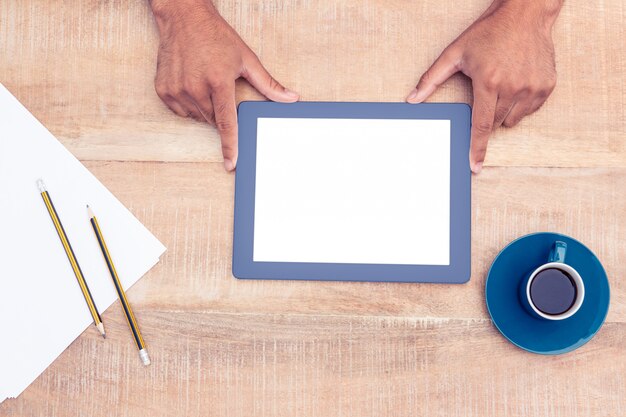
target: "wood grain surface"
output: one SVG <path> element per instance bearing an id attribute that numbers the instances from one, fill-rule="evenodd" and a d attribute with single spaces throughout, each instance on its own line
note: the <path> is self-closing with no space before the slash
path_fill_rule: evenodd
<path id="1" fill-rule="evenodd" d="M 153 88 L 158 40 L 155 25 L 146 1 L 46 0 L 1 0 L 0 5 L 0 50 L 6 59 L 0 60 L 0 80 L 80 159 L 116 160 L 221 161 L 218 137 L 210 127 L 174 116 L 160 101 Z M 401 101 L 440 52 L 488 6 L 490 0 L 476 0 L 461 2 L 433 0 L 375 0 L 364 1 L 306 0 L 265 1 L 220 0 L 216 2 L 226 19 L 237 29 L 277 79 L 302 94 L 302 100 Z M 559 85 L 540 112 L 527 118 L 517 128 L 497 132 L 490 145 L 486 165 L 511 166 L 626 167 L 626 114 L 624 106 L 626 99 L 626 49 L 625 6 L 623 0 L 613 0 L 596 3 L 566 2 L 554 30 Z M 464 76 L 456 75 L 433 96 L 432 101 L 471 101 L 470 83 Z M 242 81 L 239 86 L 238 100 L 262 98 Z"/>
<path id="2" fill-rule="evenodd" d="M 472 280 L 464 285 L 317 282 L 239 281 L 231 273 L 234 176 L 223 172 L 217 136 L 210 127 L 171 115 L 153 91 L 157 38 L 151 14 L 145 2 L 81 0 L 0 0 L 0 80 L 169 248 L 159 264 L 128 292 L 154 361 L 148 369 L 141 366 L 118 302 L 103 314 L 108 336 L 105 342 L 90 327 L 21 396 L 0 403 L 0 416 L 409 416 L 619 417 L 626 415 L 626 127 L 625 2 L 616 0 L 594 3 L 566 2 L 554 31 L 559 79 L 555 92 L 541 110 L 513 129 L 498 131 L 491 142 L 485 171 L 472 179 Z M 439 52 L 488 5 L 489 0 L 461 2 L 425 0 L 405 1 L 253 1 L 221 0 L 218 7 L 278 79 L 310 100 L 400 101 Z M 565 233 L 587 244 L 605 265 L 611 286 L 611 305 L 606 323 L 593 340 L 573 353 L 551 357 L 530 354 L 509 344 L 492 325 L 483 300 L 486 273 L 497 252 L 515 237 L 540 230 Z M 472 101 L 469 83 L 463 76 L 455 76 L 434 95 L 432 101 Z M 245 83 L 238 84 L 238 100 L 262 98 Z"/>

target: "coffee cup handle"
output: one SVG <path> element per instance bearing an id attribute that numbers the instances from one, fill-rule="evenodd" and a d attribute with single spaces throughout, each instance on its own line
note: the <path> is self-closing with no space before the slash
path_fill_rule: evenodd
<path id="1" fill-rule="evenodd" d="M 560 241 L 555 241 L 554 245 L 550 253 L 548 262 L 553 262 L 564 263 L 567 250 L 567 243 Z"/>

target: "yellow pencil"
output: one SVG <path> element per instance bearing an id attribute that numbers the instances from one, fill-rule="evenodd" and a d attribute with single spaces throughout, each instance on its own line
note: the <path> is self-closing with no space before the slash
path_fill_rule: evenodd
<path id="1" fill-rule="evenodd" d="M 126 318 L 134 339 L 139 350 L 139 355 L 144 365 L 150 365 L 150 359 L 141 333 L 133 312 L 129 304 L 125 293 L 120 281 L 115 267 L 109 252 L 97 220 L 91 208 L 87 206 L 89 218 L 103 255 L 111 276 L 123 309 Z"/>
<path id="2" fill-rule="evenodd" d="M 105 339 L 106 336 L 101 318 L 77 260 L 65 231 L 48 192 L 42 179 L 38 179 L 37 184 L 47 209 L 70 263 L 90 312 L 94 320 L 94 324 Z"/>

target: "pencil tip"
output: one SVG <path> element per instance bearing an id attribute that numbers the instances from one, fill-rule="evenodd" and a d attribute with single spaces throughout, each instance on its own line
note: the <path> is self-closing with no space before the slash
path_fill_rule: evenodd
<path id="1" fill-rule="evenodd" d="M 103 323 L 98 323 L 96 326 L 99 331 L 103 337 L 105 340 L 106 338 L 106 334 L 105 332 Z"/>
<path id="2" fill-rule="evenodd" d="M 87 209 L 89 217 L 92 218 L 95 216 L 93 212 L 93 211 L 87 203 Z"/>

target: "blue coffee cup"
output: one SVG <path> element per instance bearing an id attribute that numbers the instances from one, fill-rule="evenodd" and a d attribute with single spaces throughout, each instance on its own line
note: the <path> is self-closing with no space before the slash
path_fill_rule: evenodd
<path id="1" fill-rule="evenodd" d="M 556 240 L 548 256 L 548 262 L 535 269 L 521 281 L 519 289 L 519 299 L 529 314 L 538 319 L 555 321 L 567 319 L 575 314 L 581 308 L 585 295 L 584 282 L 579 273 L 572 267 L 564 262 L 567 251 L 567 243 Z"/>

